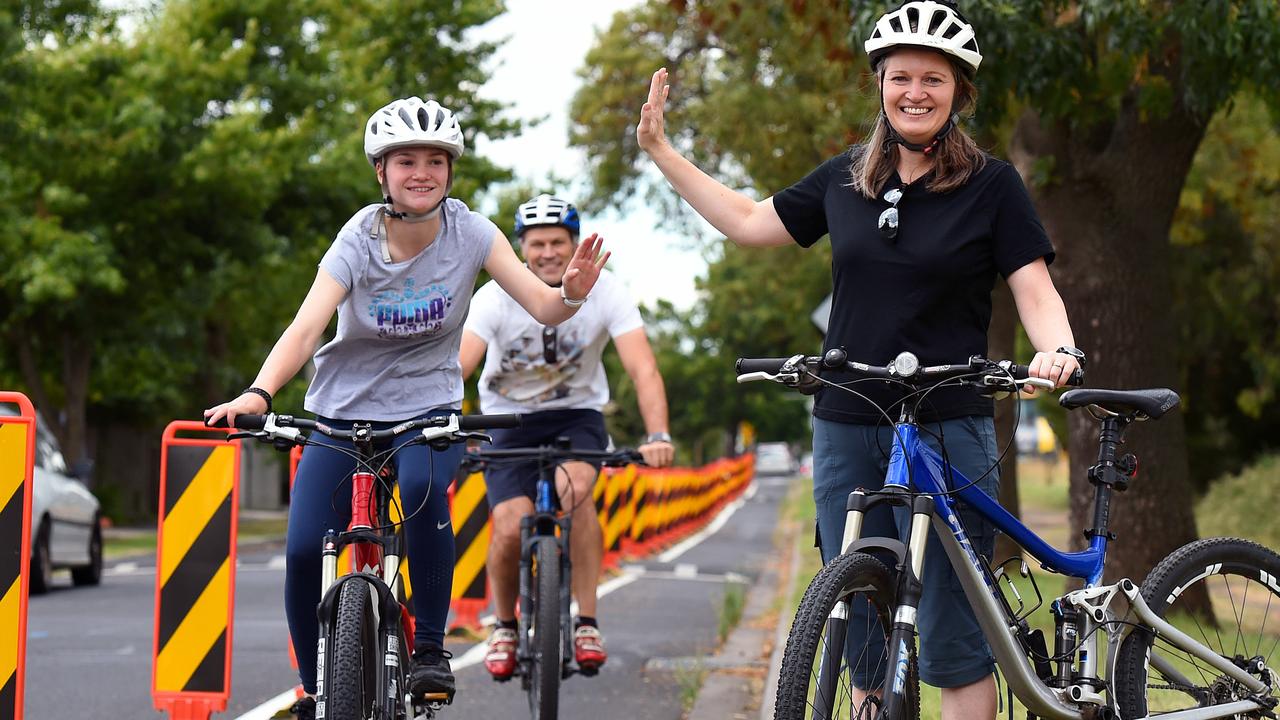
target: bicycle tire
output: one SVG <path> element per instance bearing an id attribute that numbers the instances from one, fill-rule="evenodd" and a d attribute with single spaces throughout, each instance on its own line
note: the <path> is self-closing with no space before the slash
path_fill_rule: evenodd
<path id="1" fill-rule="evenodd" d="M 342 584 L 334 624 L 330 632 L 329 657 L 326 665 L 327 715 L 328 720 L 362 720 L 371 716 L 376 700 L 376 679 L 379 657 L 370 588 L 365 582 L 352 580 Z"/>
<path id="2" fill-rule="evenodd" d="M 1225 657 L 1263 657 L 1268 668 L 1274 667 L 1280 635 L 1280 555 L 1259 544 L 1236 538 L 1209 538 L 1191 542 L 1170 554 L 1154 567 L 1142 585 L 1142 597 L 1155 613 L 1165 620 L 1175 617 L 1181 630 Z M 1123 717 L 1148 717 L 1150 706 L 1155 705 L 1151 714 L 1229 702 L 1241 687 L 1204 663 L 1165 643 L 1159 644 L 1161 654 L 1176 666 L 1186 679 L 1205 683 L 1180 689 L 1160 687 L 1174 684 L 1154 667 L 1149 678 L 1149 653 L 1157 639 L 1152 631 L 1140 628 L 1127 635 L 1118 652 L 1115 679 L 1117 700 Z M 1194 585 L 1203 585 L 1213 606 L 1213 619 L 1191 616 L 1178 603 Z M 1206 624 L 1218 622 L 1219 626 L 1206 633 Z M 1258 624 L 1257 633 L 1251 632 L 1253 624 Z M 1234 624 L 1234 629 L 1226 628 L 1226 623 Z M 1252 714 L 1240 717 L 1264 717 Z"/>
<path id="3" fill-rule="evenodd" d="M 536 575 L 533 587 L 533 611 L 531 615 L 531 681 L 528 687 L 530 709 L 534 720 L 555 720 L 558 714 L 558 694 L 562 670 L 562 629 L 560 625 L 560 550 L 555 538 L 548 537 L 535 542 Z"/>
<path id="4" fill-rule="evenodd" d="M 848 598 L 853 606 L 860 602 L 868 611 L 863 626 L 868 635 L 880 635 L 887 644 L 895 602 L 896 584 L 894 575 L 878 558 L 862 553 L 849 553 L 835 558 L 816 575 L 806 590 L 797 612 L 785 647 L 775 705 L 775 720 L 803 720 L 811 718 L 873 718 L 879 709 L 874 702 L 863 702 L 854 707 L 852 665 L 864 667 L 868 678 L 882 684 L 889 664 L 887 653 L 882 650 L 876 659 L 860 654 L 853 663 L 844 649 L 844 633 L 836 633 L 838 640 L 828 638 L 828 624 L 833 609 L 841 598 Z M 908 650 L 909 662 L 904 680 L 905 716 L 901 720 L 916 720 L 919 716 L 919 682 L 914 637 Z M 820 685 L 824 679 L 836 683 L 836 694 L 831 700 L 831 712 L 827 715 L 815 706 L 811 685 Z M 818 662 L 821 656 L 840 657 L 836 678 L 829 678 L 830 665 Z"/>

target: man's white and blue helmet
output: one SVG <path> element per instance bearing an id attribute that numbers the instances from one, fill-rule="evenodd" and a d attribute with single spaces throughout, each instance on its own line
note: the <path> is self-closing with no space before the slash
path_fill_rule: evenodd
<path id="1" fill-rule="evenodd" d="M 516 211 L 515 222 L 515 235 L 520 238 L 527 228 L 539 226 L 558 226 L 566 228 L 575 240 L 580 234 L 580 220 L 578 212 L 572 203 L 547 194 L 541 194 L 520 205 Z"/>

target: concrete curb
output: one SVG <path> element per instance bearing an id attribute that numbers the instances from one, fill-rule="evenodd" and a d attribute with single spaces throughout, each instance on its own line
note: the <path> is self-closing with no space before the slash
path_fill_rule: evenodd
<path id="1" fill-rule="evenodd" d="M 788 533 L 786 540 L 790 560 L 781 570 L 775 562 L 763 569 L 749 589 L 741 620 L 731 632 L 720 652 L 713 656 L 697 659 L 696 663 L 708 671 L 686 720 L 748 720 L 756 717 L 772 719 L 775 688 L 789 619 L 767 619 L 779 594 L 787 595 L 797 565 L 795 533 Z"/>

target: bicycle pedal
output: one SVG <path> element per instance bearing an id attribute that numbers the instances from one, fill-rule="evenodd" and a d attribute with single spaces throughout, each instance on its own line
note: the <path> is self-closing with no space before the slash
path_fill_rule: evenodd
<path id="1" fill-rule="evenodd" d="M 415 698 L 415 703 L 433 710 L 437 710 L 444 706 L 452 703 L 454 693 L 450 692 L 440 692 L 436 693 L 422 693 Z"/>
<path id="2" fill-rule="evenodd" d="M 593 677 L 599 674 L 600 669 L 600 665 L 588 665 L 584 666 L 578 666 L 577 673 L 587 677 Z"/>

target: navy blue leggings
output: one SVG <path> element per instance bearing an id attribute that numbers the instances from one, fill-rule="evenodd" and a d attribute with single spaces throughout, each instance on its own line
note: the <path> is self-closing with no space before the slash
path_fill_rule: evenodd
<path id="1" fill-rule="evenodd" d="M 316 692 L 316 650 L 319 631 L 316 609 L 320 601 L 322 538 L 328 530 L 346 530 L 350 516 L 350 478 L 356 462 L 339 451 L 310 445 L 303 453 L 296 473 L 289 513 L 286 548 L 285 608 L 291 636 L 298 660 L 300 680 L 306 693 Z M 401 449 L 395 456 L 403 515 L 412 517 L 404 524 L 414 613 L 416 620 L 415 645 L 432 644 L 442 646 L 450 602 L 455 550 L 446 491 L 459 465 L 463 449 L 457 444 L 442 452 L 418 445 Z M 352 447 L 313 432 L 310 438 L 326 445 Z M 350 429 L 351 421 L 318 418 L 333 428 Z M 374 423 L 376 430 L 392 427 L 394 423 Z M 396 440 L 400 446 L 414 437 L 413 433 Z M 452 410 L 433 410 L 425 415 L 448 414 Z"/>

